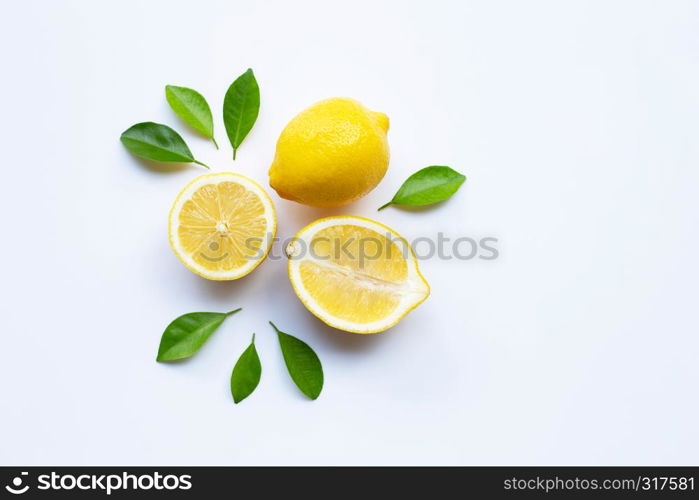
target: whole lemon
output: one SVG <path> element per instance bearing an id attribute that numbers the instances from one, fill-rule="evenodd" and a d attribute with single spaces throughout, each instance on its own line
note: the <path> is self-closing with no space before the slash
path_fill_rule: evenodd
<path id="1" fill-rule="evenodd" d="M 301 112 L 288 123 L 278 139 L 275 156 L 269 172 L 270 184 L 281 197 L 311 206 L 326 207 L 338 206 L 352 202 L 365 195 L 375 187 L 385 175 L 389 161 L 389 150 L 386 136 L 389 126 L 389 119 L 385 114 L 371 111 L 355 100 L 347 98 L 333 98 L 321 101 Z"/>

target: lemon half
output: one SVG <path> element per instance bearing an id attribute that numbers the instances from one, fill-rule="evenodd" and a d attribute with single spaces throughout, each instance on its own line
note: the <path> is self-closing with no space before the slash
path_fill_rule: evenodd
<path id="1" fill-rule="evenodd" d="M 395 231 L 375 221 L 355 216 L 339 216 L 320 219 L 303 228 L 286 247 L 289 277 L 295 292 L 309 311 L 327 324 L 335 328 L 354 333 L 377 333 L 392 327 L 428 297 L 431 289 L 418 269 L 417 260 L 408 243 Z"/>
<path id="2" fill-rule="evenodd" d="M 212 280 L 233 280 L 245 276 L 257 267 L 267 256 L 276 232 L 276 213 L 271 199 L 257 183 L 242 175 L 229 173 L 203 175 L 195 179 L 180 192 L 174 203 L 169 215 L 169 238 L 172 249 L 185 266 L 200 276 Z"/>

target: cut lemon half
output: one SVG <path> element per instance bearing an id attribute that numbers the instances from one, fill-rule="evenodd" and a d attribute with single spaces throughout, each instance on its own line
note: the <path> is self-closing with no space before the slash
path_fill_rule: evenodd
<path id="1" fill-rule="evenodd" d="M 185 266 L 200 276 L 212 280 L 233 280 L 243 277 L 256 268 L 267 256 L 276 232 L 276 214 L 271 199 L 257 183 L 242 175 L 230 173 L 220 173 L 199 176 L 181 191 L 174 203 L 169 216 L 169 238 L 172 249 Z"/>
<path id="2" fill-rule="evenodd" d="M 418 270 L 417 260 L 408 243 L 395 231 L 375 221 L 355 216 L 339 216 L 320 219 L 303 228 L 286 247 L 289 277 L 295 292 L 308 310 L 328 325 L 345 331 L 357 333 L 377 333 L 392 327 L 428 297 L 430 290 L 428 284 Z"/>

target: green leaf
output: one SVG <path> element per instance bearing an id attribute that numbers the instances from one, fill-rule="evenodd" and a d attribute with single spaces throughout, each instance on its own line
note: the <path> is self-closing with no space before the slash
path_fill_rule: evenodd
<path id="1" fill-rule="evenodd" d="M 233 148 L 233 159 L 235 160 L 237 150 L 255 123 L 259 112 L 260 100 L 259 87 L 252 70 L 248 69 L 232 83 L 225 94 L 223 108 L 223 120 L 229 140 Z"/>
<path id="2" fill-rule="evenodd" d="M 223 322 L 229 316 L 241 310 L 239 308 L 227 313 L 203 312 L 188 313 L 177 318 L 169 324 L 162 335 L 156 361 L 172 361 L 189 357 L 199 350 L 212 334 Z"/>
<path id="3" fill-rule="evenodd" d="M 382 206 L 377 210 L 381 210 L 392 204 L 417 206 L 433 204 L 450 198 L 466 180 L 465 176 L 446 166 L 429 166 L 414 173 L 405 181 L 391 201 Z"/>
<path id="4" fill-rule="evenodd" d="M 142 122 L 131 127 L 122 133 L 120 139 L 122 143 L 129 151 L 138 156 L 146 159 L 164 162 L 192 162 L 210 168 L 204 164 L 196 160 L 180 135 L 171 128 L 165 125 L 151 122 Z"/>
<path id="5" fill-rule="evenodd" d="M 274 328 L 278 336 L 280 345 L 286 366 L 292 379 L 300 390 L 308 397 L 313 400 L 317 399 L 321 392 L 324 380 L 322 366 L 318 357 L 311 347 L 304 342 L 297 338 L 281 331 L 270 321 L 270 325 Z"/>
<path id="6" fill-rule="evenodd" d="M 210 107 L 204 97 L 198 92 L 190 88 L 166 85 L 166 98 L 168 103 L 175 113 L 186 123 L 206 137 L 212 140 L 217 149 L 219 149 L 214 137 L 214 130 L 213 119 Z"/>
<path id="7" fill-rule="evenodd" d="M 248 347 L 242 354 L 234 366 L 231 377 L 231 391 L 235 404 L 239 403 L 253 392 L 259 383 L 261 375 L 261 363 L 254 344 L 255 335 L 254 332 L 251 343 Z"/>

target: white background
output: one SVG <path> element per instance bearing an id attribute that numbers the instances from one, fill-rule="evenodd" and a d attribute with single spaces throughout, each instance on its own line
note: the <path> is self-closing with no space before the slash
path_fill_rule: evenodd
<path id="1" fill-rule="evenodd" d="M 2 178 L 2 287 L 0 463 L 13 464 L 697 464 L 699 457 L 698 357 L 699 205 L 699 3 L 687 1 L 306 2 L 122 1 L 12 2 L 0 17 Z M 432 296 L 398 326 L 382 335 L 360 336 L 331 330 L 307 312 L 291 291 L 283 260 L 270 260 L 238 282 L 210 283 L 187 271 L 172 254 L 167 241 L 166 215 L 179 189 L 204 171 L 195 166 L 166 169 L 135 159 L 119 143 L 119 134 L 135 122 L 152 120 L 169 124 L 181 132 L 196 156 L 219 171 L 234 170 L 265 184 L 279 131 L 292 116 L 316 100 L 349 95 L 390 116 L 391 166 L 381 186 L 356 204 L 336 210 L 317 210 L 274 197 L 283 239 L 321 215 L 349 213 L 379 219 L 411 239 L 443 232 L 449 236 L 498 237 L 499 260 L 423 261 L 420 266 L 432 286 Z M 229 319 L 197 355 L 185 362 L 167 365 L 154 362 L 160 335 L 170 320 L 186 311 L 226 311 L 241 306 L 245 311 Z M 414 170 L 432 164 L 449 165 L 469 176 L 466 184 L 452 200 L 426 211 L 376 210 Z M 233 163 L 221 120 L 222 99 L 229 83 L 250 66 L 261 85 L 262 107 L 258 121 Z M 307 401 L 289 380 L 269 320 L 312 344 L 323 361 L 327 383 L 318 401 Z M 213 109 L 220 152 L 173 116 L 164 98 L 165 84 L 190 86 L 205 94 Z M 248 400 L 234 406 L 229 393 L 229 371 L 255 331 L 263 366 L 262 384 Z"/>

